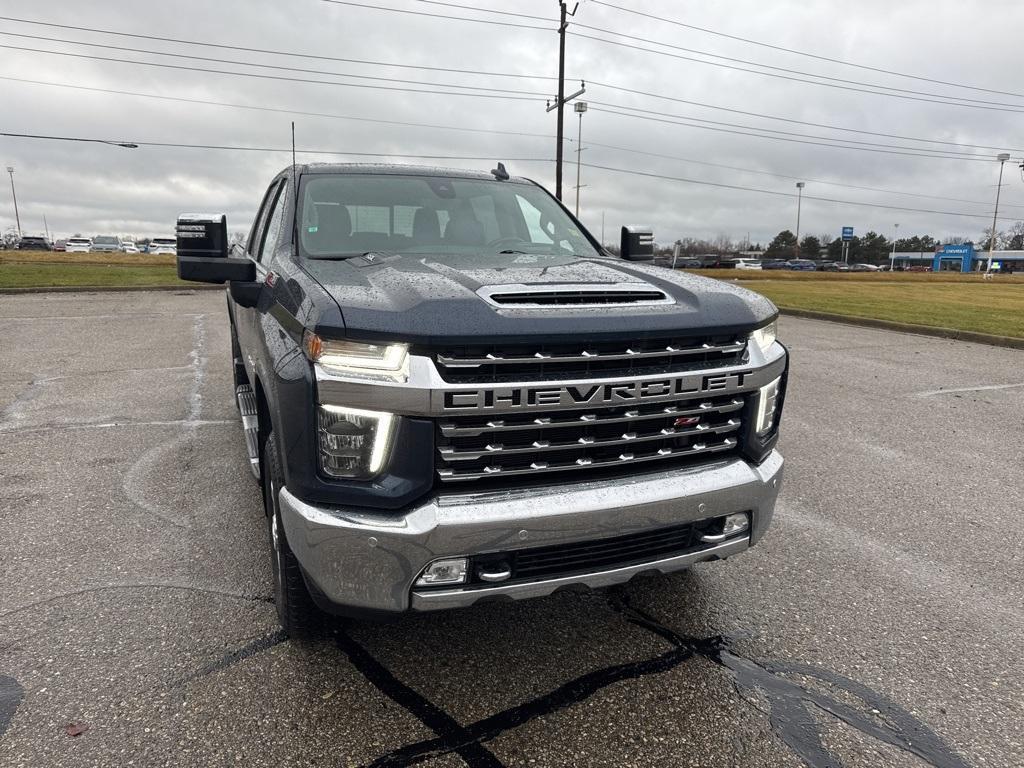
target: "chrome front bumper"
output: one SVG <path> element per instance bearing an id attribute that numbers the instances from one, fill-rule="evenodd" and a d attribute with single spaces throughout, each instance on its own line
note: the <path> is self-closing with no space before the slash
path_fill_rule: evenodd
<path id="1" fill-rule="evenodd" d="M 783 459 L 775 450 L 759 467 L 740 459 L 730 459 L 703 466 L 639 475 L 633 478 L 486 492 L 439 495 L 401 514 L 368 513 L 365 509 L 310 506 L 282 488 L 279 499 L 287 539 L 307 576 L 321 596 L 340 609 L 399 612 L 409 610 L 425 611 L 466 606 L 485 598 L 503 597 L 516 599 L 542 596 L 568 585 L 606 586 L 627 581 L 641 571 L 672 572 L 704 560 L 722 558 L 751 547 L 764 534 L 771 520 L 782 477 Z M 413 584 L 426 565 L 437 558 L 465 556 L 595 540 L 705 519 L 742 511 L 752 512 L 752 526 L 748 533 L 701 551 L 644 563 L 545 580 L 462 588 L 414 589 Z"/>

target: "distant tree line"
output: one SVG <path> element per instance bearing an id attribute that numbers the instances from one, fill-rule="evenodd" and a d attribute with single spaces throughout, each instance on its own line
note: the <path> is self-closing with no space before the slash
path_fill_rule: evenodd
<path id="1" fill-rule="evenodd" d="M 768 259 L 791 259 L 797 257 L 814 260 L 821 259 L 837 260 L 842 258 L 843 241 L 830 235 L 806 235 L 800 242 L 798 252 L 796 236 L 789 230 L 782 230 L 771 242 L 765 250 L 764 257 Z M 869 230 L 864 236 L 854 236 L 849 243 L 848 259 L 852 262 L 881 263 L 888 260 L 893 249 L 893 241 L 881 234 Z M 976 249 L 983 251 L 988 250 L 992 231 L 991 227 L 985 230 L 977 243 L 965 237 L 950 237 L 941 241 L 929 235 L 917 235 L 895 239 L 896 252 L 934 252 L 939 245 L 954 245 L 974 242 Z M 1024 221 L 1018 221 L 1006 231 L 996 231 L 995 250 L 1024 250 Z"/>

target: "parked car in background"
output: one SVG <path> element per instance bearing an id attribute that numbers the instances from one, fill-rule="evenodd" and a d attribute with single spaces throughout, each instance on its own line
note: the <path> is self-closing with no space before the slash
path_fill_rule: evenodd
<path id="1" fill-rule="evenodd" d="M 44 237 L 27 236 L 20 238 L 17 246 L 17 250 L 48 251 L 52 250 L 50 242 Z"/>
<path id="2" fill-rule="evenodd" d="M 790 269 L 790 265 L 787 261 L 779 259 L 775 259 L 771 260 L 765 260 L 761 262 L 761 266 L 762 270 L 781 270 Z"/>
<path id="3" fill-rule="evenodd" d="M 813 261 L 805 259 L 793 259 L 786 262 L 787 268 L 794 271 L 816 271 L 818 267 L 816 263 Z"/>
<path id="4" fill-rule="evenodd" d="M 52 246 L 53 250 L 59 252 L 63 252 L 67 249 L 65 248 L 66 244 L 66 241 L 62 239 L 54 242 Z"/>
<path id="5" fill-rule="evenodd" d="M 122 252 L 127 253 L 132 253 L 136 254 L 140 253 L 138 246 L 134 242 L 128 241 L 122 242 Z"/>
<path id="6" fill-rule="evenodd" d="M 90 238 L 78 237 L 72 237 L 67 240 L 65 244 L 65 251 L 71 253 L 89 253 L 92 247 L 92 241 Z"/>
<path id="7" fill-rule="evenodd" d="M 879 270 L 879 267 L 875 265 L 863 263 L 857 263 L 850 266 L 850 271 L 857 272 L 875 272 Z"/>
<path id="8" fill-rule="evenodd" d="M 123 250 L 124 243 L 120 237 L 114 236 L 102 236 L 97 236 L 92 239 L 92 252 L 119 252 Z"/>
<path id="9" fill-rule="evenodd" d="M 762 263 L 759 259 L 741 258 L 733 259 L 735 269 L 750 270 L 762 270 Z"/>
<path id="10" fill-rule="evenodd" d="M 149 242 L 148 253 L 153 254 L 164 254 L 175 255 L 177 251 L 176 244 L 176 238 L 172 237 L 156 237 Z M 699 266 L 699 262 L 696 264 Z"/>
<path id="11" fill-rule="evenodd" d="M 931 272 L 933 268 L 929 265 L 911 265 L 905 269 L 905 271 L 914 272 Z"/>
<path id="12" fill-rule="evenodd" d="M 845 272 L 851 271 L 849 265 L 843 262 L 822 262 L 819 268 L 820 271 Z"/>

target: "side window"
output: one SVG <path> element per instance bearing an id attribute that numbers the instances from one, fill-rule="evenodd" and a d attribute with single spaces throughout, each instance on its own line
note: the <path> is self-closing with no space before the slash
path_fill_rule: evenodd
<path id="1" fill-rule="evenodd" d="M 262 238 L 259 250 L 256 255 L 257 261 L 262 262 L 274 249 L 284 226 L 285 208 L 288 184 L 284 181 L 280 186 L 267 221 L 266 230 Z"/>
<path id="2" fill-rule="evenodd" d="M 263 230 L 266 224 L 267 216 L 270 210 L 279 184 L 275 183 L 269 187 L 249 233 L 246 250 L 249 255 L 255 256 L 260 242 Z"/>

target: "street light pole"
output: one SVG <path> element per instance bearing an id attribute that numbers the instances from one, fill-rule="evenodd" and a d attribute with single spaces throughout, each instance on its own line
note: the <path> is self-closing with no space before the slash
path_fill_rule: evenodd
<path id="1" fill-rule="evenodd" d="M 1000 162 L 999 180 L 997 186 L 997 190 L 991 235 L 990 239 L 988 259 L 986 269 L 986 274 L 991 273 L 993 258 L 994 245 L 995 245 L 998 210 L 1001 188 L 1001 183 L 1003 175 L 1003 168 L 1005 163 L 1011 156 L 1007 153 L 1001 153 L 996 157 Z"/>
<path id="2" fill-rule="evenodd" d="M 12 193 L 16 218 L 17 230 L 19 239 L 21 238 L 22 234 L 20 223 L 14 180 L 13 177 L 15 168 L 8 165 L 6 169 L 9 174 L 11 183 Z"/>
<path id="3" fill-rule="evenodd" d="M 800 258 L 800 221 L 801 215 L 802 193 L 805 183 L 801 181 L 796 183 L 796 187 L 798 190 L 798 208 L 796 230 L 796 239 L 795 254 L 796 258 Z"/>
<path id="4" fill-rule="evenodd" d="M 586 102 L 578 101 L 574 105 L 574 110 L 578 115 L 579 121 L 577 147 L 577 171 L 575 216 L 579 219 L 579 208 L 581 181 L 580 173 L 581 163 L 581 154 L 583 150 L 581 141 L 582 133 L 582 120 L 583 114 L 588 110 L 588 105 Z"/>
<path id="5" fill-rule="evenodd" d="M 898 232 L 899 223 L 894 223 L 894 233 L 892 249 L 891 258 L 890 269 L 890 273 L 894 271 L 894 265 L 896 249 L 896 243 Z"/>

